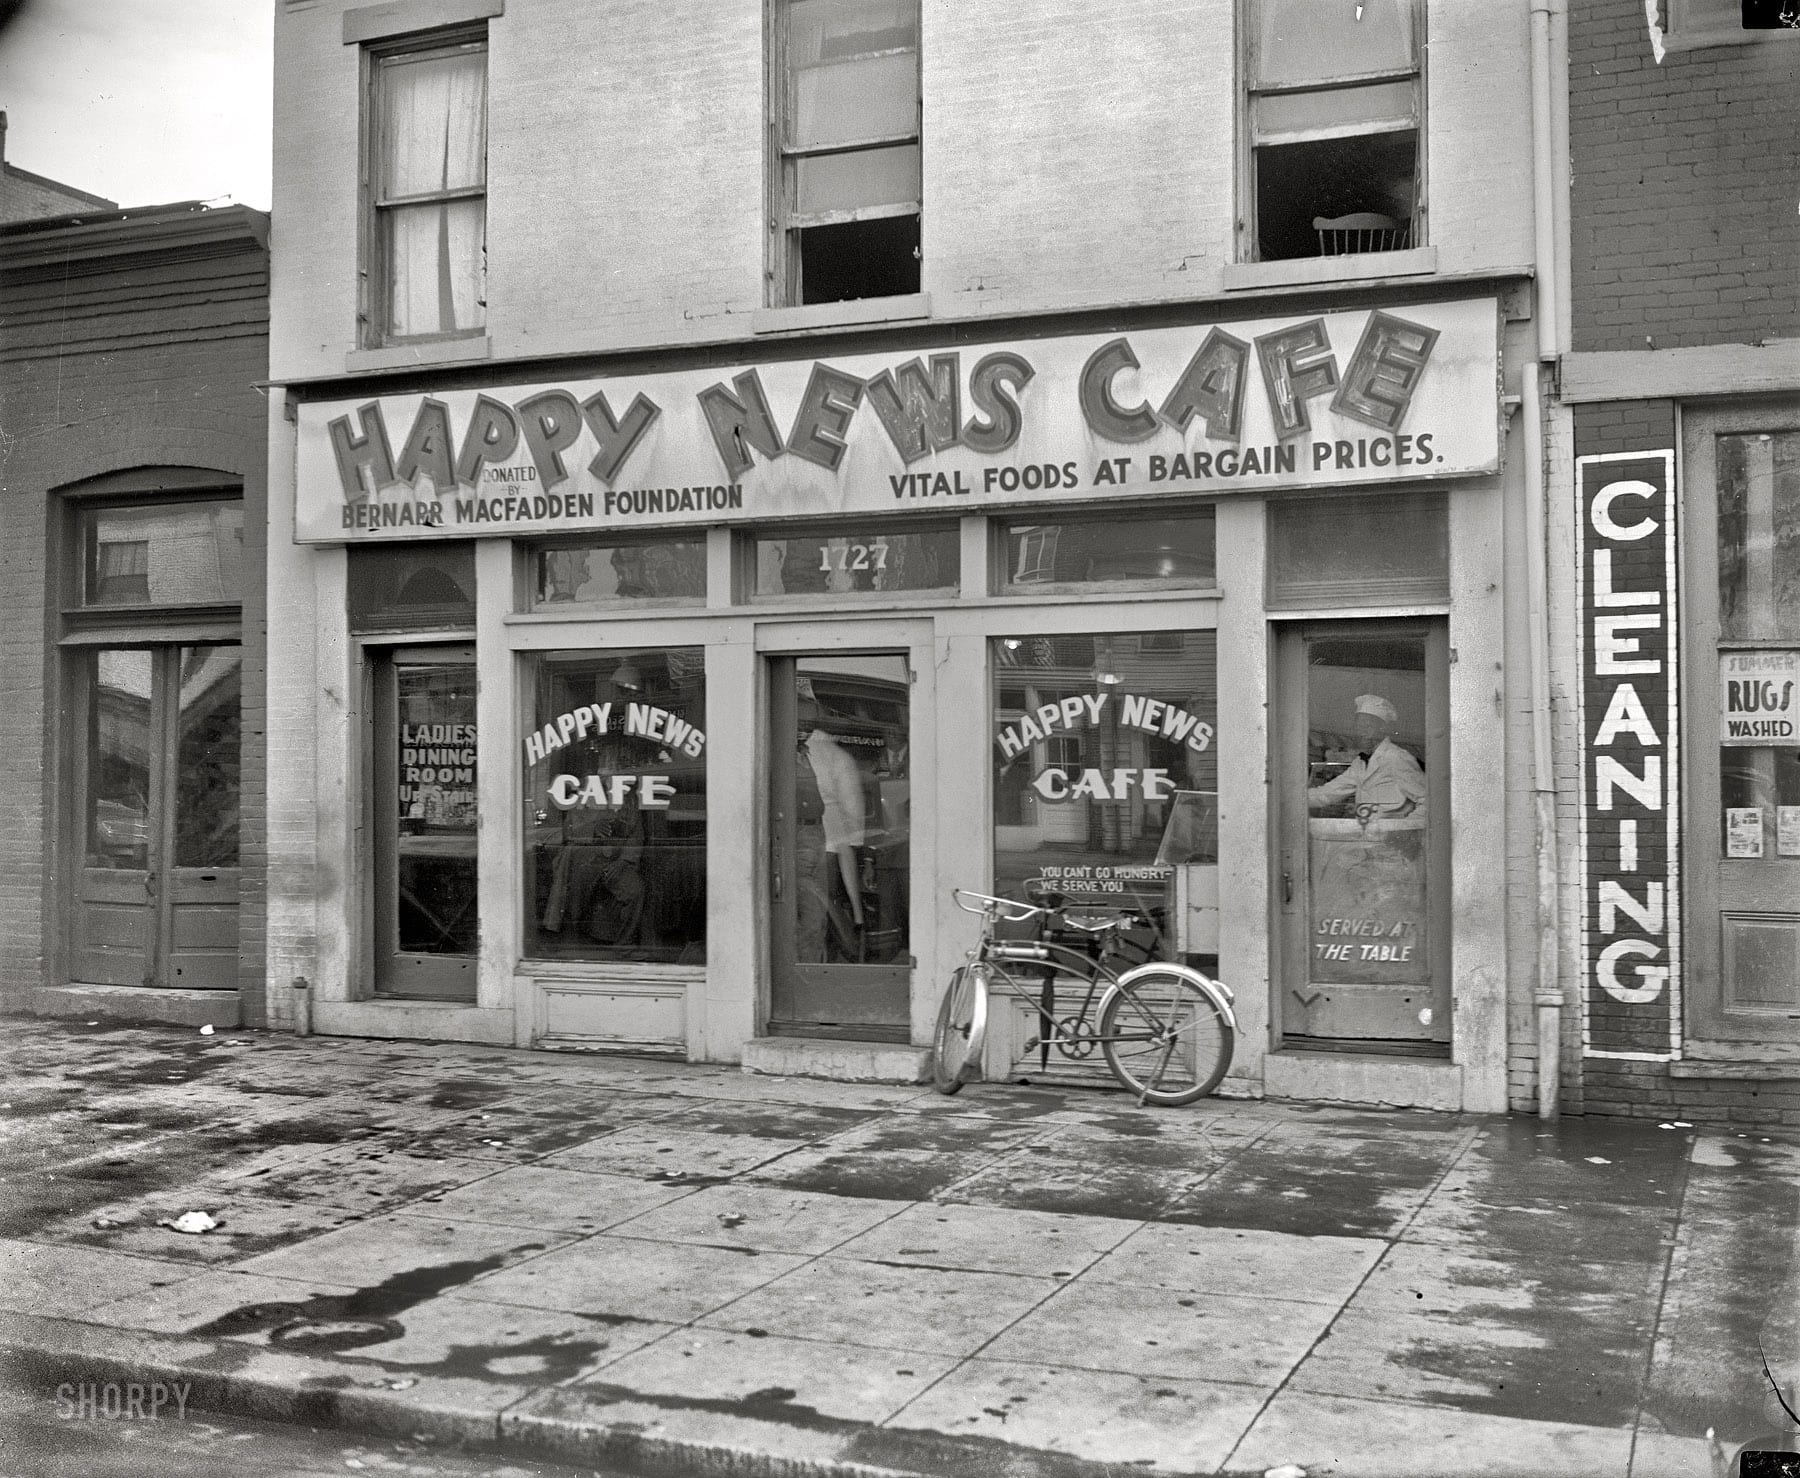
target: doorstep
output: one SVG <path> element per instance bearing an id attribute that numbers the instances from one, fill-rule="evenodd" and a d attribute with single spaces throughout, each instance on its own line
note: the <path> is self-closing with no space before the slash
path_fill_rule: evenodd
<path id="1" fill-rule="evenodd" d="M 822 1038 L 762 1036 L 743 1043 L 742 1067 L 745 1072 L 784 1076 L 801 1076 L 853 1082 L 922 1083 L 929 1077 L 931 1048 L 895 1043 Z"/>
<path id="2" fill-rule="evenodd" d="M 1302 1100 L 1388 1108 L 1398 1107 L 1456 1111 L 1463 1109 L 1462 1068 L 1451 1061 L 1374 1054 L 1290 1051 L 1275 1051 L 1264 1058 L 1263 1090 L 1266 1098 Z"/>
<path id="3" fill-rule="evenodd" d="M 211 1026 L 216 1030 L 234 1030 L 241 1024 L 240 994 L 235 990 L 166 989 L 153 987 L 72 983 L 34 986 L 28 993 L 28 1008 L 33 1015 L 62 1018 L 79 1018 L 123 1023 L 169 1025 L 195 1027 Z"/>

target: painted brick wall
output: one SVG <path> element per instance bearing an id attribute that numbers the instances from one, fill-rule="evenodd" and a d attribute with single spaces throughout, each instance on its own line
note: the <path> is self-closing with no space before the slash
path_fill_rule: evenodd
<path id="1" fill-rule="evenodd" d="M 1800 87 L 1795 87 L 1796 47 L 1783 42 L 1668 53 L 1659 67 L 1653 59 L 1642 5 L 1635 0 L 1589 0 L 1569 6 L 1573 348 L 1579 351 L 1662 348 L 1800 336 L 1800 216 L 1796 215 L 1795 140 L 1800 137 Z"/>
<path id="2" fill-rule="evenodd" d="M 71 238 L 67 271 L 47 275 L 42 267 L 18 266 L 0 282 L 0 1003 L 13 1003 L 54 964 L 63 917 L 45 847 L 54 810 L 56 716 L 46 698 L 56 674 L 51 579 L 45 556 L 53 488 L 104 474 L 155 465 L 201 467 L 236 476 L 244 486 L 246 528 L 241 826 L 240 987 L 246 1020 L 260 1020 L 262 964 L 263 727 L 259 715 L 265 678 L 261 581 L 266 466 L 263 401 L 254 384 L 266 376 L 267 262 L 262 216 L 239 209 L 221 229 L 193 225 L 209 242 L 197 249 L 193 233 L 161 238 L 149 226 L 140 248 L 84 260 L 83 237 Z M 18 236 L 0 240 L 0 262 L 15 262 Z"/>
<path id="3" fill-rule="evenodd" d="M 1070 0 L 981 7 L 923 0 L 923 285 L 938 319 L 1220 295 L 1237 213 L 1238 67 L 1234 0 L 1122 0 L 1105 8 Z M 623 0 L 600 8 L 581 0 L 534 0 L 489 23 L 489 329 L 493 358 L 602 352 L 630 347 L 748 338 L 764 292 L 764 0 Z M 360 55 L 341 41 L 344 0 L 280 8 L 276 25 L 274 218 L 308 225 L 282 238 L 275 268 L 272 362 L 276 379 L 342 374 L 355 337 Z M 1523 8 L 1433 4 L 1426 74 L 1432 241 L 1443 271 L 1515 270 L 1530 262 L 1528 19 Z"/>

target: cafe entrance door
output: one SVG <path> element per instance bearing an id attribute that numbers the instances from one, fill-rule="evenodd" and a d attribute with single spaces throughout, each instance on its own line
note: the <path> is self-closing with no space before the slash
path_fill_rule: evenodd
<path id="1" fill-rule="evenodd" d="M 372 781 L 374 890 L 375 988 L 378 994 L 461 1001 L 475 1001 L 478 951 L 476 670 L 474 648 L 442 645 L 371 650 Z"/>
<path id="2" fill-rule="evenodd" d="M 1442 619 L 1306 623 L 1284 628 L 1277 639 L 1277 710 L 1272 728 L 1279 832 L 1275 885 L 1280 960 L 1276 976 L 1283 1044 L 1288 1047 L 1437 1054 L 1450 1042 L 1449 838 L 1447 632 Z"/>
<path id="3" fill-rule="evenodd" d="M 769 895 L 772 905 L 769 1033 L 902 1042 L 908 1040 L 912 967 L 910 927 L 910 670 L 906 652 L 841 650 L 825 654 L 769 657 Z"/>

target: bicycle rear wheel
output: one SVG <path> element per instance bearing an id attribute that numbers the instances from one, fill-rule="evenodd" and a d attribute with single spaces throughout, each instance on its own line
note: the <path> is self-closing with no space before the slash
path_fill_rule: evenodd
<path id="1" fill-rule="evenodd" d="M 971 963 L 954 971 L 941 1003 L 934 1036 L 933 1083 L 939 1093 L 956 1094 L 973 1071 L 978 1074 L 984 1040 L 988 1005 L 987 967 Z"/>
<path id="2" fill-rule="evenodd" d="M 1228 1016 L 1215 999 L 1190 980 L 1172 971 L 1147 974 L 1116 986 L 1102 1003 L 1097 1026 L 1105 1058 L 1116 1077 L 1142 1102 L 1170 1107 L 1192 1102 L 1213 1092 L 1229 1068 L 1236 1036 Z"/>

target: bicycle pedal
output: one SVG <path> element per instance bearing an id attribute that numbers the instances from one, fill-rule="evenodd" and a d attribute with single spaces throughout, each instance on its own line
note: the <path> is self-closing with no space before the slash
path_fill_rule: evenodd
<path id="1" fill-rule="evenodd" d="M 1041 1038 L 1035 1035 L 1028 1038 L 1023 1045 L 1022 1052 L 1027 1054 L 1036 1049 L 1040 1044 Z"/>

